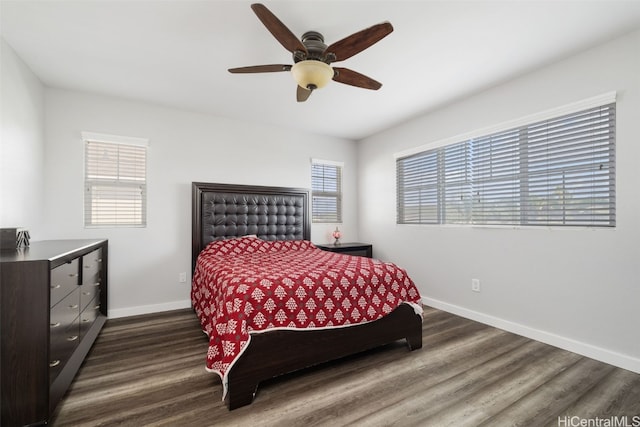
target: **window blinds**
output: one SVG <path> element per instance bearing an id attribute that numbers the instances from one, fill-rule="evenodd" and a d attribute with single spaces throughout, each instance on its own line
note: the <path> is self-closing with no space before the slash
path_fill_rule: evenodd
<path id="1" fill-rule="evenodd" d="M 571 226 L 615 226 L 615 103 L 596 107 L 445 146 L 397 159 L 397 222 L 404 224 L 455 224 Z"/>
<path id="2" fill-rule="evenodd" d="M 313 222 L 333 223 L 338 223 L 342 222 L 341 214 L 342 208 L 342 182 L 342 166 L 337 164 L 329 163 L 322 163 L 313 161 L 312 164 L 312 171 L 311 175 L 312 181 L 312 218 Z"/>
<path id="3" fill-rule="evenodd" d="M 147 147 L 142 145 L 103 142 L 87 140 L 85 144 L 85 195 L 84 216 L 85 226 L 146 226 L 146 155 Z"/>

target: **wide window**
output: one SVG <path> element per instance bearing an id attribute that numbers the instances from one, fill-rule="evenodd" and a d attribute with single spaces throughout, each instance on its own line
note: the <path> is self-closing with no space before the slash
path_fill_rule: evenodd
<path id="1" fill-rule="evenodd" d="M 455 143 L 397 158 L 397 222 L 401 224 L 452 224 L 615 227 L 615 102 L 614 102 L 480 136 L 469 138 Z"/>
<path id="2" fill-rule="evenodd" d="M 146 226 L 146 167 L 147 147 L 146 140 L 105 135 L 82 133 L 85 146 L 85 187 L 84 222 L 86 227 L 137 226 L 142 227 Z"/>
<path id="3" fill-rule="evenodd" d="M 312 221 L 322 223 L 342 223 L 342 163 L 327 161 L 313 159 L 311 168 L 312 188 Z"/>

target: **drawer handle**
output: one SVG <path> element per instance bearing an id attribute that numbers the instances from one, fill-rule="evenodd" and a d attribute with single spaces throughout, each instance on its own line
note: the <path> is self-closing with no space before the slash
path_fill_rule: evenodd
<path id="1" fill-rule="evenodd" d="M 82 321 L 83 322 L 89 322 L 92 320 L 90 319 L 83 318 Z"/>
<path id="2" fill-rule="evenodd" d="M 53 368 L 54 367 L 58 366 L 61 362 L 60 360 L 54 360 L 49 362 L 49 367 Z"/>
<path id="3" fill-rule="evenodd" d="M 96 287 L 100 286 L 100 282 L 97 282 L 92 285 Z"/>
<path id="4" fill-rule="evenodd" d="M 79 338 L 78 335 L 75 335 L 67 337 L 67 341 L 74 341 L 78 339 Z"/>
<path id="5" fill-rule="evenodd" d="M 82 294 L 86 296 L 90 296 L 91 294 L 91 292 L 83 292 Z"/>
<path id="6" fill-rule="evenodd" d="M 98 304 L 99 305 L 95 305 L 94 308 L 96 310 L 100 309 L 100 305 Z"/>
<path id="7" fill-rule="evenodd" d="M 97 262 L 101 263 L 103 260 L 104 259 L 100 258 L 96 260 Z"/>
<path id="8" fill-rule="evenodd" d="M 80 306 L 77 304 L 72 304 L 74 305 L 69 305 L 69 307 L 67 308 L 72 309 L 76 309 Z"/>
<path id="9" fill-rule="evenodd" d="M 50 288 L 53 289 L 58 289 L 62 286 L 58 284 L 56 285 L 51 285 Z"/>
<path id="10" fill-rule="evenodd" d="M 77 273 L 71 273 L 70 272 L 69 277 L 77 277 L 80 275 Z"/>
<path id="11" fill-rule="evenodd" d="M 62 324 L 59 322 L 55 322 L 57 323 L 50 323 L 50 327 L 52 328 L 56 328 L 60 326 Z"/>

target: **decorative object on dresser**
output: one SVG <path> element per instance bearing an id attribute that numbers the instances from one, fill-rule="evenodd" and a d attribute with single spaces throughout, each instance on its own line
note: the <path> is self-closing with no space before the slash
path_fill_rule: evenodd
<path id="1" fill-rule="evenodd" d="M 21 228 L 17 230 L 17 238 L 16 236 L 17 244 L 17 248 L 29 247 L 30 243 L 30 235 L 28 230 L 23 228 Z"/>
<path id="2" fill-rule="evenodd" d="M 107 319 L 107 295 L 108 241 L 103 239 L 85 240 L 55 240 L 34 242 L 27 248 L 4 251 L 0 254 L 0 327 L 2 331 L 0 353 L 2 380 L 0 387 L 2 405 L 0 419 L 1 425 L 8 427 L 47 423 L 56 406 L 65 393 Z"/>
<path id="3" fill-rule="evenodd" d="M 351 255 L 362 256 L 372 258 L 372 246 L 371 244 L 355 242 L 348 243 L 320 244 L 316 244 L 316 247 L 323 250 L 340 253 Z"/>
<path id="4" fill-rule="evenodd" d="M 17 228 L 0 228 L 0 250 L 5 251 L 14 251 L 17 246 Z"/>
<path id="5" fill-rule="evenodd" d="M 227 371 L 223 384 L 228 408 L 233 409 L 252 403 L 260 382 L 284 374 L 404 339 L 411 351 L 422 347 L 422 317 L 412 305 L 402 303 L 385 316 L 367 323 L 354 324 L 349 327 L 281 330 L 275 329 L 250 333 L 250 341 Z M 192 265 L 197 272 L 199 254 L 211 243 L 218 240 L 250 236 L 268 241 L 310 240 L 310 190 L 297 188 L 252 186 L 193 182 L 192 187 Z M 205 294 L 195 290 L 195 273 L 192 288 L 192 303 L 195 296 Z"/>

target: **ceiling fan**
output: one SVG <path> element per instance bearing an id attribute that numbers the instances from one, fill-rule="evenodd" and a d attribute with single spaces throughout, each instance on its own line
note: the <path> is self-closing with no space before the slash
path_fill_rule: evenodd
<path id="1" fill-rule="evenodd" d="M 292 53 L 294 65 L 280 64 L 249 66 L 229 69 L 229 73 L 258 73 L 290 71 L 298 84 L 297 89 L 297 102 L 305 102 L 314 90 L 323 87 L 331 80 L 349 85 L 367 89 L 376 90 L 383 86 L 380 82 L 347 68 L 337 67 L 330 67 L 331 63 L 345 60 L 359 53 L 377 42 L 392 32 L 394 27 L 387 21 L 362 30 L 328 46 L 324 42 L 324 37 L 319 32 L 313 31 L 305 32 L 300 40 L 271 12 L 263 4 L 257 3 L 250 6 L 264 25 L 286 50 Z"/>

